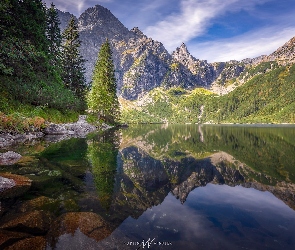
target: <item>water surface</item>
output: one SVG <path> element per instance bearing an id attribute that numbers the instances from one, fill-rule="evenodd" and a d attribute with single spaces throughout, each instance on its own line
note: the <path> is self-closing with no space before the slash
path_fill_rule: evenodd
<path id="1" fill-rule="evenodd" d="M 1 197 L 0 234 L 11 239 L 0 244 L 4 247 L 26 241 L 32 244 L 42 241 L 48 249 L 295 249 L 295 126 L 241 126 L 193 125 L 139 125 L 120 130 L 110 130 L 103 133 L 91 134 L 86 138 L 72 139 L 55 143 L 41 142 L 34 145 L 21 146 L 12 149 L 26 156 L 18 163 L 11 166 L 1 166 L 0 172 L 7 172 L 28 177 L 32 180 L 31 188 L 23 194 L 16 197 Z M 30 216 L 40 218 L 35 227 L 26 222 Z M 30 234 L 24 236 L 12 237 L 11 233 L 19 234 L 25 232 Z"/>

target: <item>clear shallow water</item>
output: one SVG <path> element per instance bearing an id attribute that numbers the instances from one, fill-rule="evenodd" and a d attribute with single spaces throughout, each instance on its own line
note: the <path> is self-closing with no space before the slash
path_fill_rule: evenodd
<path id="1" fill-rule="evenodd" d="M 295 249 L 295 127 L 289 126 L 264 127 L 246 126 L 218 126 L 176 125 L 172 126 L 156 125 L 141 125 L 122 130 L 90 135 L 85 139 L 74 139 L 52 144 L 42 142 L 33 146 L 20 147 L 16 150 L 26 156 L 23 161 L 12 166 L 1 167 L 1 172 L 9 172 L 28 177 L 33 180 L 30 190 L 17 198 L 1 198 L 0 228 L 3 234 L 29 231 L 32 245 L 38 236 L 42 238 L 47 249 Z M 42 230 L 37 230 L 24 221 L 23 216 L 36 216 L 37 211 L 46 212 L 50 220 Z M 15 245 L 20 239 L 14 238 L 1 246 Z"/>

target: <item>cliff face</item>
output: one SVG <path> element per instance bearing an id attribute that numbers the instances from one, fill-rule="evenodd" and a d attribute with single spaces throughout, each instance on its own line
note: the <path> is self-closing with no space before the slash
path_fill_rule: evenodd
<path id="1" fill-rule="evenodd" d="M 130 99 L 135 99 L 155 88 L 161 86 L 168 87 L 180 85 L 188 89 L 193 88 L 198 85 L 198 83 L 192 73 L 183 65 L 173 60 L 172 56 L 168 52 L 161 43 L 147 37 L 138 28 L 134 28 L 130 31 L 134 33 L 135 37 L 130 38 L 126 43 L 116 43 L 115 46 L 118 55 L 117 60 L 117 68 L 119 69 L 118 80 L 118 87 L 123 98 Z"/>
<path id="2" fill-rule="evenodd" d="M 200 60 L 195 58 L 191 55 L 187 49 L 186 45 L 183 43 L 180 47 L 175 50 L 172 55 L 175 60 L 182 64 L 191 71 L 191 72 L 195 77 L 199 84 L 205 86 L 209 86 L 216 81 L 221 81 L 223 84 L 227 80 L 237 77 L 243 72 L 245 68 L 244 64 L 237 61 L 232 61 L 225 63 L 226 62 L 209 63 L 205 60 Z"/>
<path id="3" fill-rule="evenodd" d="M 87 9 L 78 19 L 78 24 L 80 32 L 80 39 L 82 43 L 80 48 L 81 54 L 87 61 L 85 64 L 86 72 L 86 78 L 87 82 L 91 82 L 92 73 L 98 54 L 100 48 L 103 43 L 108 39 L 111 43 L 113 45 L 121 41 L 124 42 L 128 40 L 129 38 L 134 37 L 134 34 L 127 29 L 116 17 L 112 15 L 110 11 L 98 5 L 94 7 Z M 119 56 L 117 50 L 113 50 L 114 62 L 116 66 L 116 70 L 118 71 L 118 62 Z"/>
<path id="4" fill-rule="evenodd" d="M 67 26 L 69 22 L 72 17 L 76 19 L 77 19 L 74 15 L 69 13 L 70 12 L 65 12 L 58 10 L 57 9 L 58 16 L 60 20 L 60 26 L 61 32 L 63 32 Z"/>
<path id="5" fill-rule="evenodd" d="M 161 86 L 167 88 L 175 86 L 180 86 L 186 89 L 193 89 L 197 87 L 213 88 L 217 92 L 222 94 L 221 88 L 225 86 L 232 85 L 237 81 L 236 86 L 242 85 L 247 74 L 247 80 L 255 75 L 248 74 L 252 68 L 262 63 L 275 61 L 279 64 L 285 65 L 289 63 L 294 63 L 295 59 L 295 52 L 294 50 L 295 38 L 293 38 L 287 43 L 269 56 L 262 56 L 252 59 L 249 58 L 241 61 L 236 61 L 209 63 L 205 60 L 200 60 L 193 57 L 189 52 L 185 44 L 183 44 L 170 55 L 163 45 L 159 42 L 147 37 L 137 28 L 129 30 L 107 9 L 97 4 L 96 6 L 88 9 L 77 19 L 80 32 L 80 38 L 82 42 L 81 49 L 81 54 L 87 61 L 85 62 L 87 83 L 91 81 L 92 73 L 97 57 L 101 45 L 108 39 L 112 45 L 114 62 L 115 66 L 118 90 L 118 94 L 126 99 L 133 100 L 138 99 L 154 88 Z M 59 11 L 62 31 L 66 26 L 68 21 L 72 15 Z M 232 90 L 234 88 L 229 88 L 227 92 Z M 255 73 L 263 73 L 256 70 Z"/>
<path id="6" fill-rule="evenodd" d="M 144 94 L 155 87 L 164 86 L 168 87 L 181 85 L 182 87 L 190 89 L 202 85 L 190 71 L 187 67 L 176 61 L 168 52 L 162 44 L 144 35 L 137 27 L 129 31 L 109 10 L 97 4 L 95 7 L 87 9 L 78 19 L 78 23 L 80 32 L 80 39 L 82 43 L 80 51 L 82 56 L 88 61 L 85 63 L 87 83 L 91 81 L 92 72 L 96 61 L 100 46 L 108 39 L 112 45 L 117 80 L 118 92 L 121 96 L 127 99 L 135 99 Z M 68 13 L 59 12 L 59 16 L 61 21 L 61 28 L 64 28 L 70 17 Z"/>

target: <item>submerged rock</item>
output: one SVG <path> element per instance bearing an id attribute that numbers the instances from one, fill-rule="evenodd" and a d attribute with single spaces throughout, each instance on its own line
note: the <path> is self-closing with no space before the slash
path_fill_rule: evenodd
<path id="1" fill-rule="evenodd" d="M 81 231 L 84 235 L 97 241 L 99 241 L 109 236 L 112 232 L 111 228 L 105 221 L 102 217 L 97 214 L 90 212 L 71 212 L 62 215 L 53 222 L 50 229 L 48 233 L 48 239 L 52 247 L 54 247 L 58 241 L 61 236 L 68 234 L 74 235 L 76 231 Z"/>
<path id="2" fill-rule="evenodd" d="M 45 235 L 49 229 L 52 220 L 52 216 L 51 213 L 43 211 L 33 211 L 21 215 L 7 222 L 0 226 L 1 229 L 13 231 L 25 232 L 34 235 Z"/>
<path id="3" fill-rule="evenodd" d="M 93 132 L 97 130 L 97 127 L 94 126 L 90 124 L 86 121 L 86 116 L 84 115 L 80 115 L 78 121 L 74 123 L 60 124 L 49 124 L 44 130 L 45 136 L 46 134 L 46 139 L 50 141 L 59 141 L 73 137 L 80 138 L 80 137 L 84 137 L 89 133 Z"/>
<path id="4" fill-rule="evenodd" d="M 5 178 L 1 176 L 0 177 L 0 192 L 2 192 L 6 190 L 7 189 L 11 188 L 15 186 L 15 181 L 11 179 Z"/>
<path id="5" fill-rule="evenodd" d="M 29 238 L 24 239 L 19 241 L 12 245 L 6 248 L 8 250 L 20 250 L 18 249 L 25 250 L 33 250 L 31 249 L 38 250 L 42 250 L 46 249 L 46 240 L 44 237 L 38 236 L 37 237 Z"/>
<path id="6" fill-rule="evenodd" d="M 5 153 L 0 153 L 0 165 L 12 165 L 19 161 L 22 157 L 21 155 L 12 151 L 9 151 Z"/>
<path id="7" fill-rule="evenodd" d="M 23 202 L 19 208 L 18 211 L 24 213 L 33 211 L 38 210 L 44 210 L 49 211 L 53 213 L 56 213 L 59 209 L 59 205 L 58 201 L 44 196 L 41 196 L 34 199 Z"/>
<path id="8" fill-rule="evenodd" d="M 6 179 L 10 180 L 9 183 L 7 184 L 5 189 L 3 184 L 2 190 L 0 188 L 0 198 L 12 198 L 20 196 L 25 193 L 30 189 L 32 181 L 28 178 L 23 176 L 7 173 L 0 173 L 0 177 L 4 179 L 3 183 L 4 183 L 5 179 L 8 180 Z M 12 185 L 12 180 L 14 183 L 14 185 Z M 6 181 L 6 183 L 8 182 L 9 181 Z M 10 187 L 7 186 L 11 185 L 10 186 Z"/>
<path id="9" fill-rule="evenodd" d="M 6 249 L 5 247 L 9 246 L 14 243 L 20 240 L 24 239 L 28 237 L 30 237 L 30 235 L 26 233 L 14 232 L 6 230 L 0 230 L 0 249 Z M 21 249 L 23 248 L 18 248 Z"/>

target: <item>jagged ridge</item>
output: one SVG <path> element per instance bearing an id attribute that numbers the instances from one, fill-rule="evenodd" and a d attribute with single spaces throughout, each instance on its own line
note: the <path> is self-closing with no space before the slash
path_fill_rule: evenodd
<path id="1" fill-rule="evenodd" d="M 288 42 L 269 56 L 261 56 L 253 59 L 249 58 L 240 61 L 236 61 L 209 63 L 205 60 L 201 60 L 197 59 L 190 54 L 185 44 L 183 44 L 170 55 L 163 45 L 159 42 L 145 36 L 137 27 L 129 30 L 107 9 L 97 4 L 96 6 L 88 9 L 78 18 L 78 22 L 80 31 L 80 37 L 82 42 L 81 51 L 82 56 L 87 60 L 86 65 L 86 79 L 90 83 L 93 68 L 95 63 L 100 46 L 107 38 L 113 46 L 113 56 L 116 69 L 116 73 L 118 89 L 118 94 L 126 99 L 133 100 L 140 98 L 151 90 L 157 87 L 163 87 L 168 88 L 176 86 L 180 86 L 186 89 L 193 89 L 197 87 L 211 88 L 215 92 L 219 94 L 225 94 L 234 89 L 253 77 L 250 70 L 261 63 L 276 61 L 280 65 L 285 65 L 290 63 L 294 63 L 295 53 L 294 49 L 295 37 Z M 67 13 L 59 12 L 62 28 L 64 27 L 71 14 Z M 255 74 L 263 73 L 264 68 L 261 73 L 256 70 Z"/>

